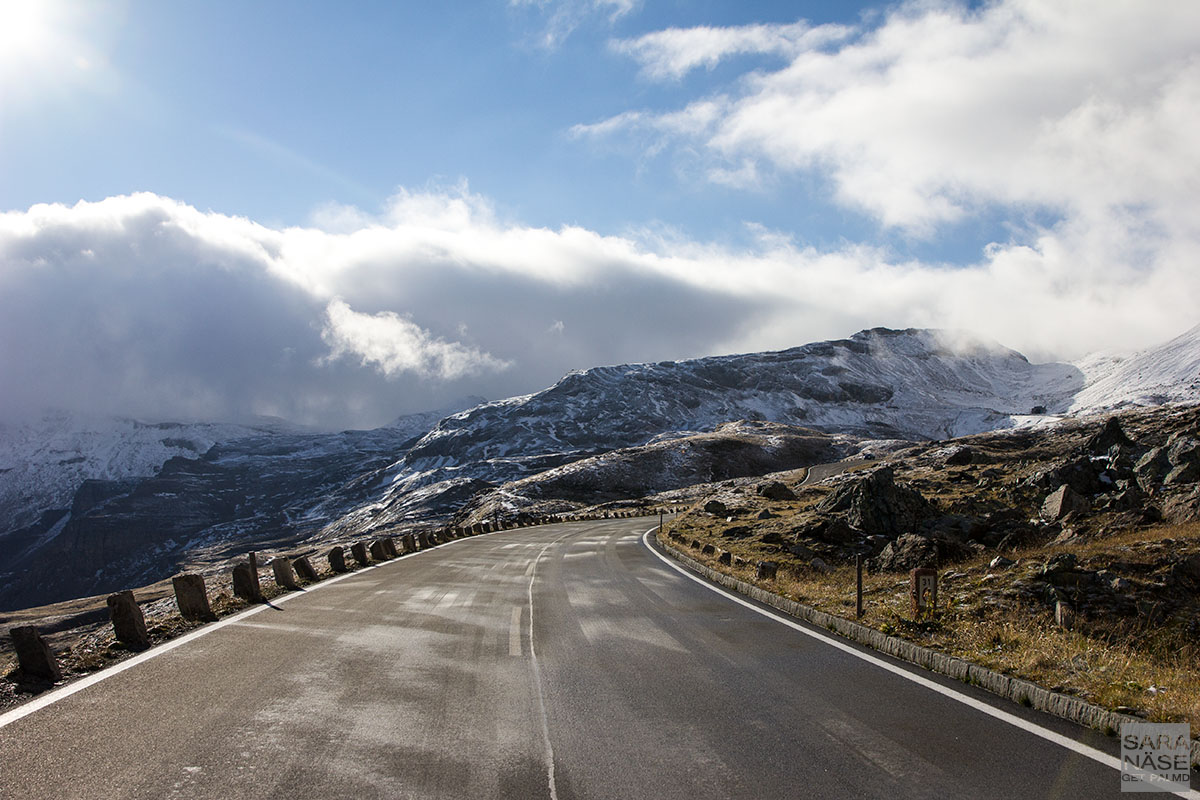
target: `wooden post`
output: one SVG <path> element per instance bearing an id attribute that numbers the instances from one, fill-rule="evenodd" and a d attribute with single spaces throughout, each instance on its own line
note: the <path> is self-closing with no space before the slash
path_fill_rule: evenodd
<path id="1" fill-rule="evenodd" d="M 857 554 L 855 559 L 856 571 L 856 617 L 860 618 L 864 615 L 863 598 L 863 577 L 862 558 L 861 554 Z"/>

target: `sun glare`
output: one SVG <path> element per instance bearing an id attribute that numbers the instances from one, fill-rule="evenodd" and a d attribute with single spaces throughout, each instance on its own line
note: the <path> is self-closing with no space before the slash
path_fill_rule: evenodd
<path id="1" fill-rule="evenodd" d="M 12 101 L 19 95 L 33 95 L 49 86 L 87 70 L 94 65 L 94 56 L 83 34 L 97 20 L 89 19 L 96 8 L 64 0 L 0 0 L 0 82 L 5 90 L 5 100 Z"/>
<path id="2" fill-rule="evenodd" d="M 53 44 L 53 22 L 58 10 L 55 4 L 41 0 L 0 0 L 0 62 L 6 69 L 19 68 L 20 64 L 43 55 Z"/>

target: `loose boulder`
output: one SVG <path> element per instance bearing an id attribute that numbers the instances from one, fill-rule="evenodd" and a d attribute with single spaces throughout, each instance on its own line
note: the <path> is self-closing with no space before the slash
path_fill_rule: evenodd
<path id="1" fill-rule="evenodd" d="M 728 510 L 726 504 L 720 500 L 716 499 L 713 499 L 706 502 L 703 508 L 705 512 L 718 516 L 725 516 Z"/>
<path id="2" fill-rule="evenodd" d="M 1164 485 L 1173 485 L 1200 481 L 1200 442 L 1191 437 L 1177 433 L 1169 439 L 1166 447 L 1167 459 L 1170 468 L 1163 480 Z"/>
<path id="3" fill-rule="evenodd" d="M 1169 438 L 1166 446 L 1168 461 L 1173 467 L 1200 460 L 1200 443 L 1194 438 L 1177 432 Z"/>
<path id="4" fill-rule="evenodd" d="M 1172 466 L 1169 462 L 1166 449 L 1161 447 L 1156 447 L 1144 454 L 1137 462 L 1134 468 L 1134 475 L 1139 486 L 1146 492 L 1152 492 L 1161 482 L 1163 477 L 1171 470 Z"/>
<path id="5" fill-rule="evenodd" d="M 770 481 L 759 485 L 757 491 L 758 495 L 767 499 L 777 501 L 789 501 L 797 499 L 795 493 L 788 487 L 780 481 Z"/>
<path id="6" fill-rule="evenodd" d="M 1031 484 L 1044 488 L 1056 488 L 1064 484 L 1068 485 L 1077 493 L 1083 495 L 1092 495 L 1102 491 L 1107 487 L 1100 477 L 1106 466 L 1106 459 L 1093 460 L 1090 456 L 1082 456 L 1061 462 L 1054 466 L 1037 474 L 1030 480 Z"/>
<path id="7" fill-rule="evenodd" d="M 1163 501 L 1162 506 L 1162 518 L 1166 521 L 1173 524 L 1182 524 L 1200 519 L 1200 487 L 1196 487 L 1190 494 L 1175 496 Z"/>
<path id="8" fill-rule="evenodd" d="M 963 466 L 971 464 L 975 459 L 975 454 L 971 447 L 965 446 L 952 447 L 946 457 L 944 463 L 948 466 Z"/>
<path id="9" fill-rule="evenodd" d="M 838 545 L 849 545 L 856 544 L 865 538 L 865 532 L 852 527 L 840 516 L 821 517 L 793 530 L 794 535 L 800 538 L 812 539 Z"/>
<path id="10" fill-rule="evenodd" d="M 881 552 L 874 560 L 874 569 L 878 571 L 906 572 L 916 568 L 934 568 L 938 566 L 939 558 L 938 543 L 933 539 L 915 534 L 904 534 L 886 545 Z"/>
<path id="11" fill-rule="evenodd" d="M 1090 503 L 1087 499 L 1076 492 L 1068 484 L 1064 484 L 1046 498 L 1042 505 L 1040 512 L 1042 519 L 1052 522 L 1060 521 L 1070 513 L 1085 514 L 1090 510 Z"/>
<path id="12" fill-rule="evenodd" d="M 1086 444 L 1087 450 L 1094 454 L 1108 453 L 1114 445 L 1131 446 L 1135 443 L 1125 433 L 1116 417 L 1110 417 L 1101 430 L 1091 437 Z"/>

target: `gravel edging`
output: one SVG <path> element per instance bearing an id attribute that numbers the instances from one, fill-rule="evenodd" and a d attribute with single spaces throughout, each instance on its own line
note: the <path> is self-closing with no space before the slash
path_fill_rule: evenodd
<path id="1" fill-rule="evenodd" d="M 850 640 L 929 670 L 984 689 L 994 694 L 1043 712 L 1097 730 L 1117 733 L 1122 722 L 1146 722 L 1140 718 L 1111 711 L 1073 696 L 1051 691 L 1029 681 L 1013 677 L 882 632 L 861 624 L 788 599 L 710 568 L 664 542 L 658 541 L 666 553 L 692 571 L 713 582 Z M 1200 765 L 1200 741 L 1192 740 L 1191 764 Z"/>

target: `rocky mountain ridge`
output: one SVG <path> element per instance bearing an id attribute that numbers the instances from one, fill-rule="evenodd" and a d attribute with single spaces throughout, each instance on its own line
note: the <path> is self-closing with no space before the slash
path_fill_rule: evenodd
<path id="1" fill-rule="evenodd" d="M 465 506 L 505 513 L 520 513 L 521 504 L 546 500 L 579 504 L 587 491 L 598 497 L 666 489 L 719 475 L 734 447 L 748 474 L 832 460 L 876 439 L 926 440 L 1052 421 L 1060 414 L 1081 411 L 1078 399 L 1089 387 L 1089 376 L 1079 365 L 1034 365 L 1017 352 L 961 334 L 938 331 L 872 329 L 846 339 L 770 353 L 600 368 L 570 374 L 543 392 L 446 413 L 418 415 L 376 430 L 321 434 L 272 425 L 231 429 L 216 441 L 218 430 L 141 427 L 148 437 L 137 470 L 73 474 L 74 490 L 16 511 L 10 503 L 0 521 L 0 608 L 106 591 L 162 577 L 197 559 L 213 560 L 264 543 L 315 543 L 410 525 L 443 523 Z M 1125 381 L 1123 397 L 1138 403 L 1135 382 L 1145 376 L 1183 386 L 1171 398 L 1200 400 L 1196 376 L 1187 372 L 1200 348 L 1200 327 L 1171 345 L 1171 368 L 1161 368 L 1162 352 L 1149 350 L 1101 372 L 1106 381 Z M 0 442 L 0 494 L 35 461 Z M 74 464 L 106 463 L 92 454 L 59 446 L 45 451 Z M 777 446 L 782 441 L 808 441 L 809 449 Z M 718 432 L 721 425 L 738 420 L 743 427 Z M 119 443 L 137 452 L 133 438 Z M 656 481 L 637 477 L 653 471 Z"/>

